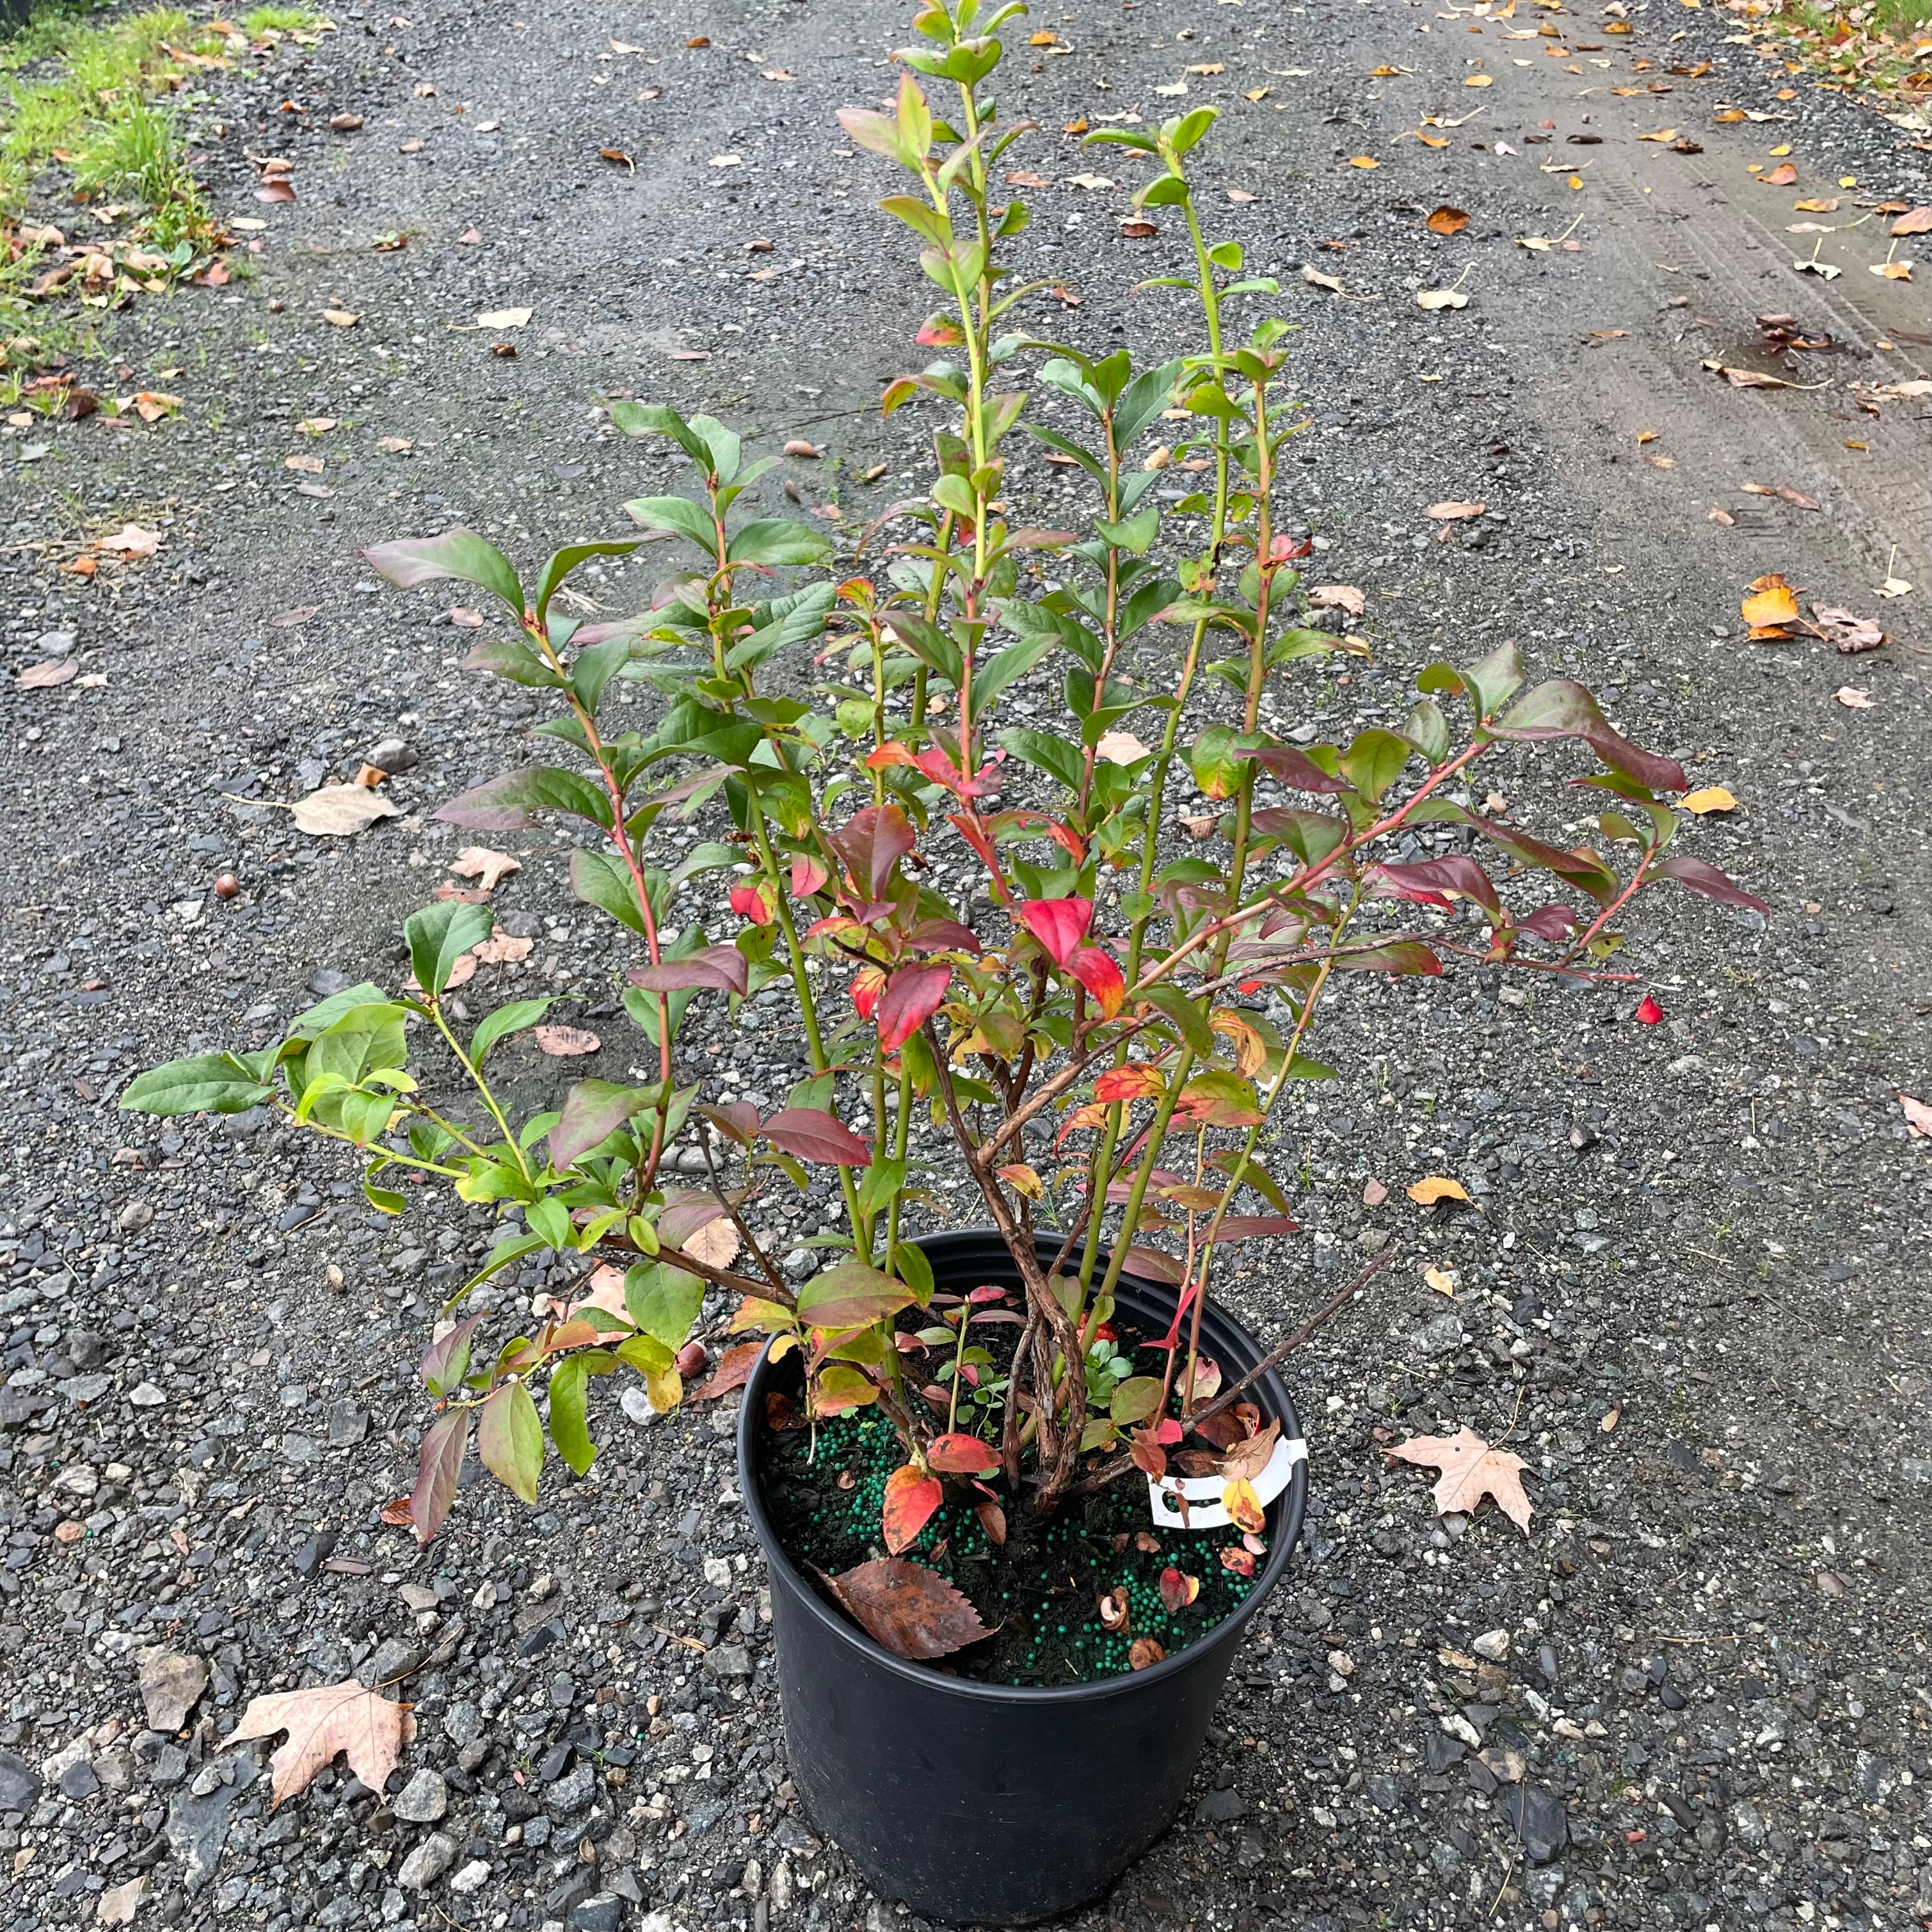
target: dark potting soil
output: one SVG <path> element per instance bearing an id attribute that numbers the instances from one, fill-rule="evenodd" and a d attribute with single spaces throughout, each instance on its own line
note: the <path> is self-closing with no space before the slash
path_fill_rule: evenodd
<path id="1" fill-rule="evenodd" d="M 946 1498 L 914 1540 L 897 1554 L 941 1573 L 972 1603 L 992 1635 L 935 1666 L 981 1682 L 1042 1688 L 1076 1684 L 1130 1671 L 1134 1640 L 1150 1636 L 1170 1656 L 1202 1638 L 1241 1604 L 1256 1584 L 1223 1562 L 1223 1552 L 1264 1568 L 1234 1526 L 1187 1533 L 1153 1526 L 1144 1478 L 1136 1472 L 1042 1520 L 996 1488 L 1008 1525 L 1004 1546 L 992 1544 L 974 1510 L 984 1496 L 962 1478 L 946 1478 Z M 886 1481 L 905 1458 L 895 1431 L 884 1418 L 864 1410 L 809 1425 L 763 1428 L 763 1499 L 785 1552 L 802 1573 L 836 1574 L 886 1555 L 880 1522 Z M 1162 1601 L 1158 1580 L 1169 1565 L 1200 1581 L 1194 1602 L 1171 1612 Z M 1124 1589 L 1129 1611 L 1126 1629 L 1108 1630 L 1100 1616 L 1100 1598 Z"/>

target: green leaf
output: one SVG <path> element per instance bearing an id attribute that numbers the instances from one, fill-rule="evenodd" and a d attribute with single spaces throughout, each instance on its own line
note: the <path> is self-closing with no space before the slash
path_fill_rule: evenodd
<path id="1" fill-rule="evenodd" d="M 488 1015 L 474 1030 L 469 1048 L 472 1064 L 480 1069 L 492 1047 L 502 1040 L 541 1021 L 552 1002 L 548 998 L 510 1002 Z"/>
<path id="2" fill-rule="evenodd" d="M 363 1192 L 371 1205 L 385 1214 L 398 1215 L 404 1212 L 407 1204 L 406 1197 L 400 1192 L 379 1187 L 366 1178 L 362 1183 Z"/>
<path id="3" fill-rule="evenodd" d="M 389 1004 L 389 995 L 371 982 L 365 982 L 327 998 L 289 1022 L 289 1038 L 314 1038 L 358 1006 Z"/>
<path id="4" fill-rule="evenodd" d="M 1162 1384 L 1157 1377 L 1133 1376 L 1120 1384 L 1113 1390 L 1109 1400 L 1109 1416 L 1116 1426 L 1130 1426 L 1145 1420 L 1158 1412 L 1162 1398 Z"/>
<path id="5" fill-rule="evenodd" d="M 1142 997 L 1174 1022 L 1187 1045 L 1198 1057 L 1207 1058 L 1214 1052 L 1216 1037 L 1210 1024 L 1207 1002 L 1195 1000 L 1172 984 L 1162 983 L 1149 988 Z"/>
<path id="6" fill-rule="evenodd" d="M 454 578 L 476 585 L 495 594 L 520 621 L 525 608 L 525 599 L 514 569 L 502 552 L 472 532 L 458 528 L 428 539 L 399 541 L 370 547 L 362 555 L 378 574 L 399 588 L 410 588 L 433 580 Z"/>
<path id="7" fill-rule="evenodd" d="M 586 711 L 595 715 L 609 681 L 631 658 L 632 640 L 623 634 L 582 648 L 572 664 L 569 680 L 570 689 Z"/>
<path id="8" fill-rule="evenodd" d="M 1376 802 L 1399 776 L 1414 750 L 1405 740 L 1380 728 L 1371 728 L 1359 733 L 1340 761 L 1340 770 L 1364 798 Z"/>
<path id="9" fill-rule="evenodd" d="M 499 639 L 478 641 L 472 646 L 464 662 L 465 669 L 482 670 L 529 688 L 560 688 L 566 680 L 520 637 L 506 637 Z"/>
<path id="10" fill-rule="evenodd" d="M 597 556 L 628 554 L 638 548 L 640 539 L 600 540 L 566 546 L 554 552 L 546 561 L 535 593 L 534 608 L 542 625 L 551 599 L 568 576 L 584 562 Z"/>
<path id="11" fill-rule="evenodd" d="M 861 1213 L 869 1217 L 878 1213 L 904 1186 L 907 1166 L 902 1160 L 889 1158 L 875 1160 L 860 1174 L 858 1187 L 858 1204 Z"/>
<path id="12" fill-rule="evenodd" d="M 932 1268 L 923 1250 L 909 1243 L 896 1243 L 892 1252 L 892 1268 L 896 1275 L 910 1288 L 918 1304 L 922 1307 L 929 1304 L 935 1285 Z"/>
<path id="13" fill-rule="evenodd" d="M 1028 728 L 1013 728 L 1000 732 L 998 742 L 1012 755 L 1046 772 L 1072 791 L 1078 790 L 1083 766 L 1077 750 L 1065 740 Z"/>
<path id="14" fill-rule="evenodd" d="M 588 1434 L 586 1394 L 589 1371 L 580 1355 L 567 1356 L 553 1371 L 549 1382 L 549 1425 L 551 1439 L 574 1474 L 581 1477 L 589 1471 L 598 1453 Z"/>
<path id="15" fill-rule="evenodd" d="M 1092 526 L 1106 543 L 1116 548 L 1125 549 L 1136 555 L 1144 555 L 1160 531 L 1160 512 L 1150 505 L 1124 521 L 1115 523 L 1096 518 Z"/>
<path id="16" fill-rule="evenodd" d="M 708 472 L 712 462 L 710 449 L 702 437 L 676 412 L 667 406 L 621 400 L 612 403 L 610 412 L 612 424 L 623 434 L 636 438 L 656 433 L 670 438 Z"/>
<path id="17" fill-rule="evenodd" d="M 164 1118 L 202 1112 L 223 1114 L 239 1113 L 271 1097 L 272 1090 L 259 1082 L 234 1054 L 218 1053 L 186 1057 L 140 1073 L 123 1092 L 118 1103 L 121 1109 Z"/>
<path id="18" fill-rule="evenodd" d="M 702 1279 L 662 1262 L 634 1264 L 626 1273 L 625 1289 L 626 1309 L 634 1325 L 674 1352 L 684 1344 L 701 1308 L 706 1286 Z"/>
<path id="19" fill-rule="evenodd" d="M 481 1460 L 494 1476 L 528 1505 L 536 1503 L 544 1450 L 542 1426 L 532 1397 L 523 1382 L 512 1381 L 500 1385 L 481 1406 L 476 1445 Z"/>
<path id="20" fill-rule="evenodd" d="M 507 772 L 469 790 L 436 810 L 434 818 L 472 830 L 500 831 L 526 829 L 534 822 L 530 814 L 534 810 L 556 810 L 584 818 L 608 832 L 612 824 L 610 806 L 604 792 L 577 773 L 556 767 L 531 765 Z"/>
<path id="21" fill-rule="evenodd" d="M 648 928 L 637 897 L 634 883 L 628 868 L 614 854 L 589 848 L 577 848 L 570 855 L 568 872 L 571 890 L 577 898 L 603 910 L 641 937 Z"/>
<path id="22" fill-rule="evenodd" d="M 841 1330 L 859 1328 L 894 1314 L 917 1299 L 911 1288 L 864 1264 L 854 1261 L 838 1264 L 812 1278 L 800 1292 L 797 1306 L 800 1318 L 818 1329 Z"/>
<path id="23" fill-rule="evenodd" d="M 526 1211 L 525 1220 L 532 1232 L 540 1237 L 546 1246 L 555 1250 L 563 1250 L 572 1246 L 571 1216 L 568 1209 L 554 1196 L 531 1204 Z"/>
<path id="24" fill-rule="evenodd" d="M 634 499 L 623 506 L 627 514 L 646 529 L 667 531 L 686 538 L 715 562 L 716 554 L 716 531 L 712 519 L 700 506 L 688 499 L 674 496 Z"/>
<path id="25" fill-rule="evenodd" d="M 494 914 L 488 906 L 446 901 L 420 909 L 406 920 L 404 929 L 416 982 L 433 1000 L 442 994 L 460 956 L 490 938 L 494 927 Z"/>
<path id="26" fill-rule="evenodd" d="M 834 554 L 834 547 L 827 535 L 804 524 L 783 519 L 763 519 L 746 524 L 730 538 L 727 554 L 728 562 L 766 566 L 814 566 L 829 561 Z"/>
<path id="27" fill-rule="evenodd" d="M 975 718 L 982 718 L 994 697 L 1010 682 L 1030 671 L 1058 640 L 1055 632 L 1040 631 L 1030 633 L 1004 650 L 980 669 L 974 678 L 972 692 L 973 714 Z"/>

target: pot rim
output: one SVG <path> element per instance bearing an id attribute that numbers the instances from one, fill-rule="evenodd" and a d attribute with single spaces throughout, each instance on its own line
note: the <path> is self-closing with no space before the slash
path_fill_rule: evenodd
<path id="1" fill-rule="evenodd" d="M 1071 1685 L 1045 1687 L 993 1684 L 975 1678 L 952 1678 L 928 1665 L 898 1657 L 848 1620 L 835 1615 L 781 1545 L 760 1495 L 754 1448 L 758 1396 L 771 1369 L 769 1340 L 743 1388 L 735 1439 L 742 1503 L 769 1563 L 788 1570 L 808 1613 L 864 1660 L 929 1690 L 938 1682 L 964 1696 L 998 1703 L 1034 1707 L 1082 1702 L 1130 1694 L 1178 1675 L 1197 1664 L 1208 1648 L 1238 1636 L 1280 1581 L 1299 1540 L 1309 1486 L 1309 1466 L 1305 1456 L 1298 1460 L 1288 1487 L 1280 1500 L 1280 1514 L 1268 1562 L 1240 1605 L 1192 1644 L 1149 1668 Z M 1306 1440 L 1298 1412 L 1277 1370 L 1270 1370 L 1257 1386 L 1270 1397 L 1274 1413 Z M 979 1235 L 1004 1244 L 997 1229 L 974 1226 L 914 1238 L 910 1245 L 921 1246 Z M 1166 1286 L 1124 1274 L 1122 1279 L 1150 1293 L 1167 1292 Z M 1214 1310 L 1253 1342 L 1244 1324 L 1224 1306 Z M 1256 1343 L 1257 1358 L 1267 1352 Z"/>

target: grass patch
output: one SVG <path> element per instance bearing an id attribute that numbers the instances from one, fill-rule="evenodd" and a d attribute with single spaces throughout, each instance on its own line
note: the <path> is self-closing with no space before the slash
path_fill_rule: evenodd
<path id="1" fill-rule="evenodd" d="M 1889 114 L 1922 106 L 1932 98 L 1932 0 L 1852 0 L 1852 4 L 1832 4 L 1832 0 L 1788 0 L 1772 14 L 1764 32 L 1792 52 L 1819 80 L 1842 91 L 1864 96 Z"/>
<path id="2" fill-rule="evenodd" d="M 125 226 L 88 225 L 88 239 L 105 250 L 131 243 L 142 257 L 136 272 L 141 286 L 153 286 L 155 256 L 165 256 L 167 274 L 184 273 L 220 243 L 220 226 L 188 164 L 188 114 L 197 99 L 196 78 L 258 44 L 322 26 L 306 8 L 265 5 L 235 22 L 194 20 L 182 9 L 164 5 L 107 20 L 58 4 L 40 9 L 0 47 L 0 298 L 16 307 L 46 262 L 40 244 L 19 231 L 36 188 L 50 173 L 64 178 L 74 196 L 100 211 L 117 205 L 125 211 Z"/>

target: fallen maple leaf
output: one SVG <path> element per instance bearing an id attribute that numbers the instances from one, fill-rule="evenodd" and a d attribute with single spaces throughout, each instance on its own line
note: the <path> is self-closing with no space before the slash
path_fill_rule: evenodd
<path id="1" fill-rule="evenodd" d="M 463 850 L 449 862 L 448 869 L 459 877 L 476 879 L 484 892 L 493 891 L 502 878 L 521 869 L 521 861 L 515 856 L 488 848 L 472 847 Z"/>
<path id="2" fill-rule="evenodd" d="M 950 1654 L 991 1635 L 971 1603 L 945 1578 L 921 1565 L 893 1557 L 862 1564 L 838 1576 L 820 1574 L 842 1606 L 883 1647 L 900 1657 L 923 1660 Z"/>
<path id="3" fill-rule="evenodd" d="M 1801 621 L 1796 592 L 1781 575 L 1772 572 L 1754 580 L 1739 607 L 1753 637 L 1778 634 L 1785 626 Z"/>
<path id="4" fill-rule="evenodd" d="M 401 1747 L 415 1736 L 416 1726 L 408 1704 L 386 1699 L 352 1677 L 337 1684 L 254 1698 L 222 1748 L 286 1731 L 290 1738 L 272 1756 L 272 1808 L 304 1790 L 339 1753 L 346 1756 L 350 1768 L 368 1789 L 380 1793 L 394 1768 Z"/>
<path id="5" fill-rule="evenodd" d="M 1469 1198 L 1462 1184 L 1451 1178 L 1434 1175 L 1424 1178 L 1411 1185 L 1406 1190 L 1408 1198 L 1419 1204 L 1429 1207 L 1444 1198 L 1468 1202 Z"/>
<path id="6" fill-rule="evenodd" d="M 1466 1426 L 1453 1436 L 1412 1438 L 1384 1452 L 1394 1458 L 1438 1469 L 1442 1474 L 1432 1491 L 1438 1514 L 1474 1514 L 1486 1494 L 1527 1534 L 1534 1510 L 1522 1486 L 1521 1472 L 1527 1466 L 1521 1457 L 1492 1447 Z"/>

